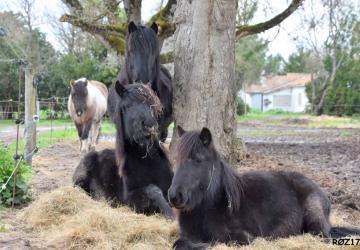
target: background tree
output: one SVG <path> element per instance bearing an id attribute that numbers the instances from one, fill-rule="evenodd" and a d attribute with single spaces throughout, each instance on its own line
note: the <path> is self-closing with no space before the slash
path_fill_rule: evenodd
<path id="1" fill-rule="evenodd" d="M 242 88 L 251 84 L 255 83 L 259 81 L 264 69 L 266 62 L 267 42 L 260 38 L 256 34 L 251 36 L 245 37 L 236 43 L 235 48 L 235 76 L 236 92 Z"/>
<path id="2" fill-rule="evenodd" d="M 324 99 L 323 113 L 335 115 L 347 115 L 360 114 L 360 81 L 359 77 L 360 67 L 360 46 L 359 48 L 360 40 L 360 22 L 357 20 L 351 33 L 351 37 L 348 48 L 339 48 L 339 57 L 342 58 L 342 64 L 338 67 L 335 79 L 328 89 L 327 94 Z M 353 18 L 358 20 L 358 16 Z"/>
<path id="3" fill-rule="evenodd" d="M 269 75 L 273 74 L 275 75 L 280 74 L 284 72 L 283 69 L 284 60 L 282 56 L 279 54 L 275 55 L 269 55 L 266 59 L 264 67 L 264 71 L 265 75 Z"/>
<path id="4" fill-rule="evenodd" d="M 284 71 L 287 72 L 293 72 L 302 73 L 306 72 L 309 73 L 311 72 L 307 72 L 307 62 L 310 55 L 311 54 L 310 51 L 304 51 L 306 50 L 302 47 L 298 47 L 296 52 L 293 53 L 288 57 L 287 61 L 284 66 Z"/>
<path id="5" fill-rule="evenodd" d="M 311 66 L 306 66 L 317 79 L 311 82 L 311 94 L 309 95 L 312 106 L 312 112 L 319 115 L 323 112 L 323 107 L 326 96 L 330 87 L 333 85 L 336 78 L 337 71 L 343 62 L 344 56 L 340 53 L 341 49 L 349 46 L 349 41 L 351 31 L 353 28 L 353 9 L 356 7 L 351 4 L 353 2 L 337 0 L 324 0 L 320 2 L 323 13 L 318 13 L 313 7 L 306 15 L 304 11 L 302 18 L 303 22 L 303 26 L 308 27 L 308 31 L 306 35 L 297 40 L 309 51 L 311 56 L 308 59 Z M 317 35 L 327 29 L 328 34 L 326 38 L 325 42 L 319 40 Z"/>
<path id="6" fill-rule="evenodd" d="M 19 61 L 22 57 L 24 48 L 24 33 L 25 35 L 24 25 L 19 14 L 17 14 L 10 12 L 0 12 L 0 18 L 2 21 L 1 27 L 6 31 L 6 36 L 0 37 L 0 86 L 2 90 L 0 93 L 0 100 L 9 100 L 11 99 L 15 101 L 18 99 L 19 87 L 18 80 L 19 82 Z M 0 104 L 1 108 L 0 109 L 6 116 L 10 114 L 6 112 L 15 111 L 17 105 L 14 103 L 8 103 L 4 102 Z"/>

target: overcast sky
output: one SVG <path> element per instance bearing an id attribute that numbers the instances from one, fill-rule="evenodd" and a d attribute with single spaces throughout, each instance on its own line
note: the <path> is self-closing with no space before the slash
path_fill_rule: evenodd
<path id="1" fill-rule="evenodd" d="M 294 39 L 307 30 L 301 25 L 299 12 L 306 10 L 306 12 L 311 11 L 309 7 L 311 3 L 319 3 L 319 0 L 306 0 L 303 9 L 298 11 L 289 17 L 278 27 L 273 28 L 261 34 L 264 39 L 272 41 L 269 44 L 269 54 L 281 54 L 285 59 L 290 54 L 296 50 L 296 45 L 298 44 Z M 36 24 L 40 29 L 43 32 L 47 34 L 47 39 L 57 48 L 59 47 L 51 26 L 46 22 L 46 17 L 50 14 L 59 18 L 64 11 L 62 6 L 61 0 L 36 0 L 35 12 L 38 16 Z M 290 1 L 288 0 L 278 0 L 274 1 L 266 0 L 260 0 L 257 14 L 254 19 L 253 23 L 266 20 L 279 13 L 286 8 Z M 153 14 L 157 12 L 161 0 L 144 0 L 142 6 L 142 16 L 144 20 L 149 19 Z M 0 11 L 8 10 L 12 10 L 15 12 L 19 10 L 19 6 L 16 4 L 17 0 L 0 0 Z M 320 41 L 324 39 L 326 35 L 326 31 L 324 30 L 318 34 L 318 36 Z M 321 13 L 321 8 L 315 7 L 311 10 L 317 12 Z M 358 7 L 360 4 L 360 0 L 351 0 L 349 1 L 355 1 Z"/>

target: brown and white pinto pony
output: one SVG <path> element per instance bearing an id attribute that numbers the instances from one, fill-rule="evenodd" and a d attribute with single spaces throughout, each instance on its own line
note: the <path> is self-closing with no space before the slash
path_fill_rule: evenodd
<path id="1" fill-rule="evenodd" d="M 73 80 L 70 81 L 71 90 L 68 101 L 68 111 L 75 124 L 78 134 L 80 142 L 80 152 L 87 152 L 94 149 L 99 135 L 100 127 L 100 123 L 102 118 L 106 112 L 107 106 L 108 91 L 106 86 L 100 82 L 83 78 L 81 78 L 75 81 Z"/>

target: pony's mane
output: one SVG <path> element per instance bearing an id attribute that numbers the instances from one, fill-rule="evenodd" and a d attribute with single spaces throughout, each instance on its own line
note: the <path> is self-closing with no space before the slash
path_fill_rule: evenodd
<path id="1" fill-rule="evenodd" d="M 222 183 L 224 187 L 228 202 L 228 208 L 231 213 L 238 211 L 239 211 L 240 207 L 241 198 L 243 195 L 243 190 L 244 184 L 242 180 L 235 170 L 225 162 L 222 159 L 221 163 L 223 171 L 221 175 L 222 181 Z"/>
<path id="2" fill-rule="evenodd" d="M 182 135 L 179 139 L 176 149 L 176 162 L 182 162 L 188 158 L 192 153 L 196 153 L 198 149 L 202 146 L 202 143 L 199 136 L 200 135 L 200 131 L 196 130 L 194 131 L 189 131 Z M 209 146 L 210 150 L 214 150 L 214 154 L 218 155 L 218 154 L 212 142 Z"/>
<path id="3" fill-rule="evenodd" d="M 162 111 L 162 105 L 158 97 L 154 91 L 147 85 L 140 83 L 133 83 L 135 84 L 130 84 L 126 86 L 126 93 L 127 97 L 131 99 L 136 101 L 145 102 L 150 106 L 153 111 L 155 116 L 158 117 L 161 115 Z"/>
<path id="4" fill-rule="evenodd" d="M 80 78 L 76 80 L 75 79 L 75 83 L 80 82 L 84 82 L 88 80 L 86 77 L 81 77 L 83 78 Z"/>
<path id="5" fill-rule="evenodd" d="M 137 25 L 137 30 L 131 33 L 128 33 L 126 37 L 126 53 L 129 53 L 133 51 L 140 51 L 144 53 L 148 51 L 154 51 L 156 55 L 159 54 L 159 47 L 156 35 L 152 29 L 145 26 L 139 25 L 138 27 Z"/>

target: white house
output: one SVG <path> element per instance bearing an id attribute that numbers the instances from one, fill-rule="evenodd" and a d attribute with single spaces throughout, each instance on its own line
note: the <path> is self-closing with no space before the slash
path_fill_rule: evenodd
<path id="1" fill-rule="evenodd" d="M 289 73 L 285 75 L 266 76 L 259 84 L 253 84 L 244 89 L 246 91 L 240 91 L 239 95 L 245 103 L 247 103 L 251 109 L 256 109 L 265 112 L 272 109 L 279 109 L 292 112 L 304 112 L 309 102 L 305 92 L 305 87 L 311 80 L 311 74 L 301 73 Z"/>

